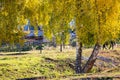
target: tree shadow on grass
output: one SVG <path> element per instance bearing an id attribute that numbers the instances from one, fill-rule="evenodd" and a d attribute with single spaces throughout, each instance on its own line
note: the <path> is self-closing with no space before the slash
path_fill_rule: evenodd
<path id="1" fill-rule="evenodd" d="M 11 53 L 9 54 L 0 54 L 0 56 L 12 56 L 21 55 L 19 56 L 23 55 L 26 55 L 30 53 Z"/>
<path id="2" fill-rule="evenodd" d="M 120 78 L 120 77 L 115 76 L 117 77 L 93 77 L 79 78 L 70 78 L 70 77 L 70 76 L 66 76 L 67 77 L 62 78 L 64 77 L 60 77 L 61 79 L 66 80 L 66 78 L 70 80 L 119 80 Z M 29 78 L 20 79 L 16 79 L 19 80 L 49 80 L 47 77 L 43 76 L 39 77 Z M 71 77 L 74 77 L 76 76 L 71 76 Z M 55 78 L 51 79 L 54 80 L 54 79 Z"/>
<path id="3" fill-rule="evenodd" d="M 40 76 L 42 77 L 36 77 L 30 78 L 18 79 L 16 80 L 46 80 L 48 79 L 44 76 Z"/>
<path id="4" fill-rule="evenodd" d="M 64 60 L 57 60 L 50 58 L 46 57 L 44 58 L 46 62 L 52 62 L 59 63 L 63 62 L 69 66 L 70 68 L 74 70 L 75 68 L 75 61 L 71 59 L 67 58 Z M 64 65 L 60 65 L 60 64 L 57 66 L 66 66 Z"/>

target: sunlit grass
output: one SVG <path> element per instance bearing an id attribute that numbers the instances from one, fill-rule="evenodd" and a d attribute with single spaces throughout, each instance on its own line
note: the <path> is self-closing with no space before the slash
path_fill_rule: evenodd
<path id="1" fill-rule="evenodd" d="M 75 72 L 69 65 L 69 63 L 73 64 L 74 66 L 76 54 L 74 53 L 76 52 L 75 48 L 65 49 L 61 52 L 60 53 L 59 48 L 55 49 L 44 49 L 41 54 L 39 50 L 37 50 L 24 52 L 18 53 L 15 52 L 1 53 L 3 55 L 0 55 L 0 80 L 13 80 L 23 78 L 28 78 L 40 76 L 45 76 L 51 78 L 55 77 L 58 78 L 61 76 L 72 76 L 71 78 L 76 76 Z M 104 56 L 110 58 L 113 56 L 114 56 L 114 58 L 118 57 L 115 51 L 109 51 L 109 53 L 104 53 L 106 54 L 100 53 L 103 52 L 108 52 L 108 50 L 101 50 L 99 55 L 100 56 Z M 103 71 L 99 72 L 96 71 L 101 67 L 97 66 L 93 66 L 95 67 L 91 70 L 92 76 L 95 74 L 97 75 L 99 73 L 101 76 L 103 73 Z M 91 55 L 92 49 L 83 49 L 83 56 L 88 57 Z M 85 74 L 81 75 L 78 75 L 78 77 L 85 77 L 91 75 L 89 74 Z M 120 74 L 118 73 L 119 69 L 117 67 L 116 70 L 111 72 L 113 73 Z M 118 48 L 117 50 L 119 52 L 120 52 Z M 97 62 L 100 62 L 98 59 Z M 105 65 L 108 65 L 106 62 Z M 49 59 L 52 59 L 52 61 L 50 60 Z M 106 74 L 105 72 L 104 74 Z M 67 78 L 65 79 L 67 80 Z M 17 55 L 18 54 L 20 55 Z M 108 55 L 109 54 L 111 55 Z M 48 61 L 47 59 L 48 58 Z"/>
<path id="2" fill-rule="evenodd" d="M 0 54 L 4 54 L 0 56 L 0 76 L 1 80 L 12 80 L 20 78 L 34 77 L 39 76 L 56 77 L 58 76 L 74 74 L 74 70 L 70 68 L 68 64 L 66 64 L 68 58 L 71 59 L 75 60 L 75 55 L 74 50 L 69 50 L 71 51 L 65 50 L 63 52 L 59 52 L 59 50 L 43 50 L 42 54 L 37 50 L 35 51 L 28 51 L 23 53 L 27 53 L 27 54 L 22 55 L 22 53 L 16 53 L 20 55 L 15 55 L 17 54 L 13 52 L 7 53 L 2 53 Z M 45 60 L 45 58 L 50 58 L 56 60 L 58 60 L 58 62 L 53 62 L 49 61 L 51 62 Z"/>

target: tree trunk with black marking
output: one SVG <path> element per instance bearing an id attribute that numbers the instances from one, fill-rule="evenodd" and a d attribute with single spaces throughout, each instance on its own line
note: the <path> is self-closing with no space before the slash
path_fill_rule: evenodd
<path id="1" fill-rule="evenodd" d="M 82 69 L 82 65 L 81 67 L 82 61 L 81 63 L 82 57 L 82 43 L 79 43 L 79 46 L 78 43 L 76 43 L 76 64 L 75 69 L 77 74 L 81 73 L 82 71 L 81 72 Z"/>

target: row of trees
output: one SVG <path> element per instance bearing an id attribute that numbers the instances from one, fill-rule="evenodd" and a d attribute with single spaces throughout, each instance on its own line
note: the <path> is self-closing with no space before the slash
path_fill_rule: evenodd
<path id="1" fill-rule="evenodd" d="M 110 39 L 113 40 L 117 38 L 120 30 L 119 22 L 120 12 L 120 1 L 118 0 L 0 0 L 0 29 L 1 27 L 0 36 L 0 41 L 3 42 L 3 41 L 8 42 L 13 44 L 17 40 L 21 42 L 20 39 L 23 34 L 22 33 L 21 29 L 18 29 L 18 26 L 22 26 L 26 23 L 26 19 L 29 19 L 34 26 L 42 25 L 45 27 L 43 27 L 45 35 L 46 36 L 51 40 L 52 36 L 56 36 L 57 37 L 57 41 L 61 44 L 63 43 L 63 36 L 58 36 L 58 34 L 64 34 L 66 41 L 68 38 L 68 33 L 69 25 L 68 25 L 73 18 L 75 22 L 74 28 L 75 27 L 77 37 L 76 58 L 76 73 L 86 72 L 90 71 L 96 59 L 99 52 L 100 46 L 102 44 L 106 41 Z M 81 58 L 82 54 L 82 47 L 83 43 L 85 45 L 95 45 L 92 53 L 89 59 L 86 64 L 82 66 Z"/>

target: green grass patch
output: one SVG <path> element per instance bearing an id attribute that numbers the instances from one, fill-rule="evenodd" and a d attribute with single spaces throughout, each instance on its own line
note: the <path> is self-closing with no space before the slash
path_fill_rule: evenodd
<path id="1" fill-rule="evenodd" d="M 42 54 L 39 53 L 39 51 L 32 51 L 26 52 L 29 54 L 24 54 L 23 56 L 21 52 L 21 55 L 13 55 L 15 54 L 17 53 L 2 53 L 3 54 L 9 54 L 9 55 L 4 55 L 0 56 L 0 79 L 3 80 L 13 80 L 17 79 L 28 78 L 40 76 L 45 76 L 51 78 L 65 75 L 69 75 L 74 74 L 74 70 L 71 68 L 70 67 L 68 63 L 70 62 L 73 63 L 74 61 L 73 56 L 75 56 L 75 53 L 74 55 L 73 51 L 68 53 L 67 51 L 67 53 L 65 52 L 61 53 L 56 51 L 57 52 L 50 50 L 52 51 L 44 50 Z M 46 60 L 45 58 L 50 58 L 54 60 L 57 60 L 57 62 L 53 61 Z M 11 56 L 10 54 L 11 54 L 12 54 Z M 72 56 L 69 56 L 70 55 Z"/>
<path id="2" fill-rule="evenodd" d="M 75 48 L 71 49 L 66 49 L 62 52 L 58 52 L 60 51 L 58 49 L 48 50 L 43 50 L 42 54 L 41 55 L 39 51 L 29 51 L 22 53 L 17 53 L 13 52 L 7 53 L 1 53 L 2 55 L 0 57 L 0 80 L 13 80 L 27 78 L 37 77 L 44 76 L 48 78 L 49 79 L 54 79 L 58 80 L 62 79 L 69 80 L 71 78 L 84 78 L 88 76 L 93 76 L 98 74 L 97 71 L 102 67 L 96 66 L 94 66 L 91 71 L 92 74 L 86 74 L 76 75 L 74 69 L 74 65 L 76 56 L 75 51 L 76 53 Z M 88 57 L 90 56 L 92 49 L 84 49 L 83 54 L 83 56 Z M 103 54 L 103 53 L 99 55 L 103 55 L 105 56 L 107 55 L 110 59 L 113 53 L 117 52 L 111 51 L 109 57 L 107 54 L 109 53 Z M 113 74 L 117 72 L 118 71 L 120 71 L 119 68 L 117 68 L 113 71 L 112 72 Z M 101 75 L 103 74 L 103 71 L 102 71 L 98 73 Z M 114 54 L 114 57 L 118 57 L 117 54 L 116 55 Z M 63 78 L 61 77 L 65 76 L 68 78 Z M 101 61 L 97 60 L 97 64 L 98 63 Z M 104 65 L 105 69 L 108 67 Z M 105 75 L 107 74 L 105 73 L 104 73 Z M 110 64 L 105 64 L 108 65 Z"/>

